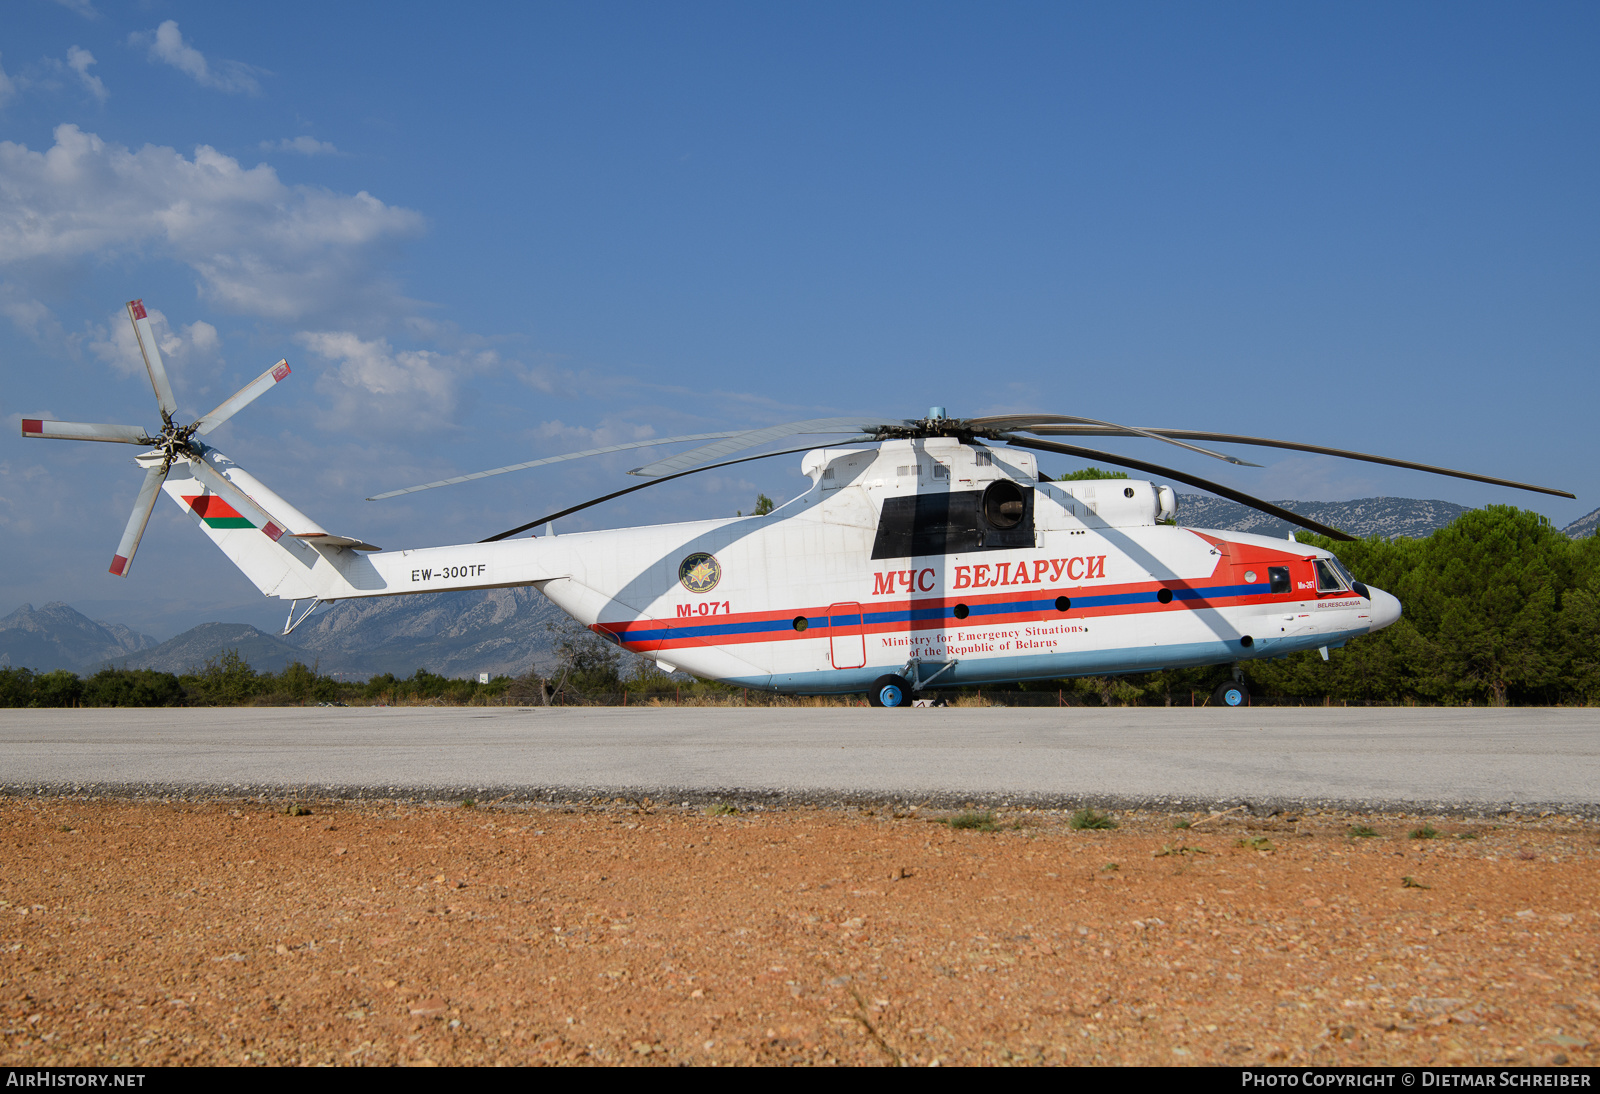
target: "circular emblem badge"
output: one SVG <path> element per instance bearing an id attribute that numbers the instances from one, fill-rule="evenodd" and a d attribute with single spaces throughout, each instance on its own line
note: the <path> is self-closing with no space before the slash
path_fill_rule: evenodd
<path id="1" fill-rule="evenodd" d="M 679 569 L 679 581 L 690 592 L 703 594 L 709 592 L 717 586 L 722 575 L 721 567 L 715 557 L 708 553 L 698 552 L 686 557 L 681 563 Z"/>

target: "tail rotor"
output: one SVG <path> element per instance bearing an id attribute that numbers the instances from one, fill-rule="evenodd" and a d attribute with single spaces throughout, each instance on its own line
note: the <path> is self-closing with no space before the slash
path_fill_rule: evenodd
<path id="1" fill-rule="evenodd" d="M 286 361 L 280 360 L 208 413 L 185 426 L 175 422 L 177 405 L 146 310 L 139 299 L 126 304 L 162 419 L 162 428 L 153 435 L 139 426 L 22 419 L 22 435 L 28 438 L 77 440 L 132 444 L 151 449 L 137 460 L 145 470 L 144 481 L 108 572 L 126 577 L 161 488 L 175 462 L 188 462 L 198 477 L 212 492 L 226 496 L 243 495 L 200 458 L 207 447 L 195 439 L 212 431 L 292 373 Z"/>

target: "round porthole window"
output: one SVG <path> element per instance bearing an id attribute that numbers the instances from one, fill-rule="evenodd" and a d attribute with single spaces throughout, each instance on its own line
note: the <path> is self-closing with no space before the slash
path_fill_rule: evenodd
<path id="1" fill-rule="evenodd" d="M 1253 584 L 1257 582 L 1258 576 L 1256 572 L 1251 569 L 1244 574 L 1246 583 Z"/>

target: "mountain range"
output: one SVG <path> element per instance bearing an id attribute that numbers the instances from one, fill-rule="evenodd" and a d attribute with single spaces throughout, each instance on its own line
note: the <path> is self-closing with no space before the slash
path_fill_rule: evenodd
<path id="1" fill-rule="evenodd" d="M 407 677 L 421 667 L 451 678 L 483 673 L 519 675 L 552 662 L 558 631 L 570 621 L 532 587 L 400 596 L 346 601 L 319 611 L 288 636 L 272 635 L 246 624 L 205 623 L 164 642 L 120 624 L 93 621 L 61 601 L 36 609 L 27 604 L 0 620 L 0 666 L 24 666 L 41 672 L 64 668 L 86 675 L 108 665 L 184 673 L 233 648 L 258 671 L 278 672 L 292 660 L 314 665 L 325 674 L 357 679 L 388 672 Z M 1282 507 L 1359 536 L 1422 537 L 1450 523 L 1468 509 L 1446 501 L 1393 498 L 1370 498 L 1344 502 L 1275 502 Z M 1185 526 L 1237 530 L 1282 537 L 1295 527 L 1245 506 L 1207 495 L 1180 494 L 1177 519 Z M 1574 538 L 1595 534 L 1600 517 L 1600 508 L 1561 530 Z"/>

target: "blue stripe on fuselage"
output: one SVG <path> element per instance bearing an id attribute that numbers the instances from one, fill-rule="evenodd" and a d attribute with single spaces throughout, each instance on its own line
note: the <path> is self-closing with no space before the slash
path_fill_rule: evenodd
<path id="1" fill-rule="evenodd" d="M 781 619 L 688 625 L 668 624 L 657 626 L 630 624 L 618 636 L 623 642 L 631 644 L 771 633 L 793 630 L 793 619 Z M 954 620 L 951 607 L 942 606 L 903 608 L 834 615 L 831 620 L 841 625 L 876 625 Z M 1270 591 L 1269 583 L 1259 583 L 1201 588 L 1172 588 L 1174 601 L 1199 601 L 1260 595 Z M 1072 596 L 1069 611 L 1156 603 L 1157 589 L 1128 593 Z M 971 617 L 1056 612 L 1055 600 L 1048 598 L 974 604 L 968 609 Z M 807 628 L 827 626 L 831 617 L 824 615 L 807 617 Z M 956 619 L 952 625 L 962 625 Z"/>

